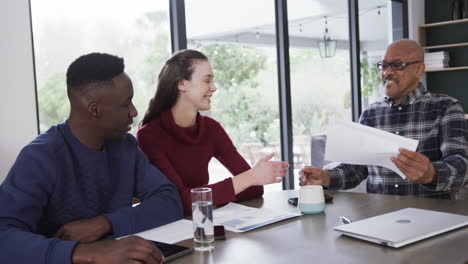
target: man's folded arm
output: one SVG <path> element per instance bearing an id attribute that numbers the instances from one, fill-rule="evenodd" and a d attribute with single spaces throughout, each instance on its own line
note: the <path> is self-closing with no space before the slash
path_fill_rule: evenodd
<path id="1" fill-rule="evenodd" d="M 174 184 L 171 183 L 161 171 L 153 166 L 148 160 L 144 153 L 138 150 L 137 156 L 137 167 L 135 197 L 137 197 L 142 201 L 141 204 L 135 207 L 127 207 L 105 215 L 112 224 L 113 230 L 112 238 L 136 233 L 170 223 L 183 218 L 183 207 L 177 190 Z"/>
<path id="2" fill-rule="evenodd" d="M 23 230 L 10 224 L 6 225 L 2 218 L 2 222 L 0 225 L 0 263 L 37 263 L 60 264 L 64 264 L 71 263 L 71 258 L 74 247 L 79 243 L 76 241 L 66 241 L 55 238 L 49 238 Z"/>
<path id="3" fill-rule="evenodd" d="M 53 188 L 52 179 L 55 174 L 44 160 L 50 158 L 50 155 L 32 147 L 27 147 L 21 152 L 0 188 L 0 263 L 49 263 L 53 264 L 66 263 L 71 263 L 71 255 L 77 242 L 66 241 L 55 238 L 47 238 L 36 233 L 37 226 L 42 215 L 42 211 L 47 201 L 48 195 Z"/>

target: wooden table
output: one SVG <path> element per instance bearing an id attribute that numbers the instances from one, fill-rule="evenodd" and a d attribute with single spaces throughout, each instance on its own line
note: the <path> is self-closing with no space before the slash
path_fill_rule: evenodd
<path id="1" fill-rule="evenodd" d="M 456 201 L 361 193 L 336 192 L 332 203 L 328 203 L 324 213 L 316 215 L 306 215 L 273 224 L 244 233 L 226 232 L 227 240 L 223 241 L 216 241 L 214 251 L 210 253 L 206 252 L 195 252 L 191 255 L 176 260 L 171 263 L 178 264 L 193 263 L 197 264 L 208 263 L 280 263 L 284 264 L 303 263 L 442 263 L 465 263 L 468 259 L 468 227 L 463 228 L 433 237 L 398 249 L 391 248 L 345 236 L 333 230 L 333 227 L 341 224 L 338 216 L 343 215 L 354 221 L 386 213 L 404 208 L 411 207 L 468 215 L 468 202 L 463 200 Z M 287 198 L 297 196 L 297 190 L 266 193 L 263 198 L 241 203 L 247 206 L 273 208 L 291 211 L 298 210 L 294 206 L 287 204 Z M 178 243 L 187 246 L 193 246 L 192 239 Z"/>

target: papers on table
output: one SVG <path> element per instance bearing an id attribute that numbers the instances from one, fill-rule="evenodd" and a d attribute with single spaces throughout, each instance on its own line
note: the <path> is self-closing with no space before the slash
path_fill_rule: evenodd
<path id="1" fill-rule="evenodd" d="M 227 230 L 235 232 L 244 232 L 273 223 L 301 215 L 300 213 L 292 213 L 279 210 L 264 208 L 253 208 L 234 203 L 230 203 L 220 208 L 219 208 L 214 211 L 214 221 L 215 225 L 224 225 Z"/>
<path id="2" fill-rule="evenodd" d="M 184 219 L 177 221 L 159 227 L 142 232 L 134 234 L 148 240 L 152 240 L 166 243 L 173 244 L 184 240 L 193 238 L 193 228 L 192 221 Z"/>
<path id="3" fill-rule="evenodd" d="M 398 155 L 398 148 L 405 148 L 412 151 L 416 150 L 419 141 L 397 135 L 378 129 L 347 121 L 338 121 L 329 126 L 327 137 L 325 156 L 325 160 L 334 161 L 347 164 L 368 165 L 375 165 L 384 167 L 394 171 L 400 175 L 404 180 L 406 177 L 389 158 Z"/>
<path id="4" fill-rule="evenodd" d="M 230 203 L 225 206 L 214 210 L 214 221 L 215 225 L 224 225 L 227 230 L 235 232 L 243 232 L 247 231 L 276 222 L 301 215 L 300 213 L 291 213 L 277 210 L 262 208 L 253 208 L 234 203 Z M 139 233 L 133 234 L 146 239 L 172 244 L 188 239 L 193 239 L 193 228 L 192 221 L 184 219 L 178 221 Z"/>

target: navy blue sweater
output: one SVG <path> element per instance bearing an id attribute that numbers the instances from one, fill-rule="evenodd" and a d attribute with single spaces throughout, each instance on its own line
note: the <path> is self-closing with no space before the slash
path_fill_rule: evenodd
<path id="1" fill-rule="evenodd" d="M 61 240 L 52 237 L 61 226 L 72 221 L 103 215 L 112 223 L 113 233 L 110 237 L 119 237 L 159 226 L 183 218 L 183 212 L 181 202 L 176 189 L 159 170 L 152 166 L 138 147 L 135 138 L 128 133 L 123 140 L 106 142 L 102 151 L 98 152 L 89 149 L 80 143 L 72 134 L 67 124 L 63 123 L 53 127 L 39 136 L 22 150 L 0 188 L 0 263 L 23 263 L 58 264 L 71 263 L 72 251 L 78 242 Z M 137 207 L 131 206 L 132 197 L 139 197 L 143 202 Z"/>

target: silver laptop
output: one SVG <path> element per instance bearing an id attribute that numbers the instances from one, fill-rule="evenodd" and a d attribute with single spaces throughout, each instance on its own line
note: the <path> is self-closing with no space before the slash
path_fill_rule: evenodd
<path id="1" fill-rule="evenodd" d="M 404 209 L 346 224 L 334 227 L 334 230 L 341 232 L 346 235 L 369 241 L 396 248 L 445 232 L 468 225 L 468 216 L 440 212 L 413 208 Z"/>

